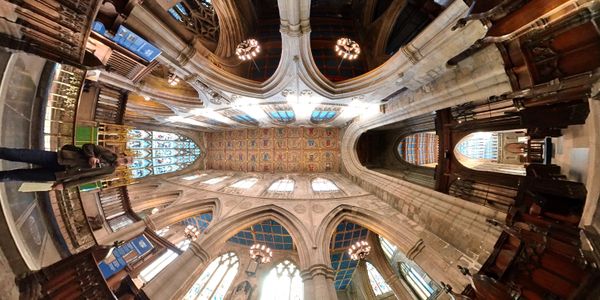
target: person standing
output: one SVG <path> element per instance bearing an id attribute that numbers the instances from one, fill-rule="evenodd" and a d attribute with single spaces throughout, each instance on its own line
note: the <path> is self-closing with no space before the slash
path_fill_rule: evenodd
<path id="1" fill-rule="evenodd" d="M 54 188 L 61 189 L 79 185 L 104 179 L 115 171 L 117 166 L 126 165 L 131 163 L 132 159 L 124 155 L 120 156 L 108 149 L 94 144 L 85 144 L 80 147 L 72 145 L 65 145 L 57 152 L 33 149 L 19 149 L 0 147 L 0 159 L 34 164 L 40 166 L 36 168 L 30 168 L 0 171 L 0 182 L 14 181 L 33 182 L 44 182 L 55 181 Z"/>

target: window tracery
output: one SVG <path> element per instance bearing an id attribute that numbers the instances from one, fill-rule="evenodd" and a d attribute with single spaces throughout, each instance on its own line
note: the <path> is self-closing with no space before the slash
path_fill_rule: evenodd
<path id="1" fill-rule="evenodd" d="M 217 42 L 219 38 L 219 21 L 215 10 L 210 0 L 185 0 L 176 4 L 168 10 L 168 13 L 176 20 L 186 26 L 186 28 L 198 35 L 210 41 Z"/>
<path id="2" fill-rule="evenodd" d="M 269 272 L 264 281 L 260 300 L 303 300 L 303 285 L 298 268 L 289 260 L 285 260 L 277 265 Z"/>
<path id="3" fill-rule="evenodd" d="M 221 182 L 231 177 L 229 176 L 222 176 L 218 177 L 212 178 L 202 182 L 204 184 L 213 185 Z"/>
<path id="4" fill-rule="evenodd" d="M 284 192 L 282 193 L 289 192 L 293 192 L 295 184 L 294 180 L 290 179 L 281 179 L 272 183 L 268 189 L 268 192 Z"/>
<path id="5" fill-rule="evenodd" d="M 391 292 L 391 290 L 390 286 L 386 283 L 384 279 L 374 266 L 370 263 L 366 261 L 366 267 L 370 284 L 376 296 L 379 296 L 389 292 Z"/>
<path id="6" fill-rule="evenodd" d="M 334 183 L 330 180 L 324 178 L 318 177 L 311 181 L 311 186 L 313 191 L 316 192 L 334 192 L 339 191 L 339 189 L 335 183 Z"/>
<path id="7" fill-rule="evenodd" d="M 457 160 L 465 167 L 476 170 L 503 173 L 507 174 L 524 176 L 525 172 L 524 163 L 527 159 L 527 146 L 529 138 L 525 134 L 526 130 L 484 132 L 477 132 L 469 134 L 460 140 L 456 145 L 454 151 Z"/>
<path id="8" fill-rule="evenodd" d="M 239 260 L 236 254 L 232 252 L 224 254 L 212 261 L 210 265 L 205 270 L 184 297 L 183 300 L 219 300 L 223 299 L 238 272 L 239 266 Z"/>
<path id="9" fill-rule="evenodd" d="M 197 145 L 190 139 L 179 134 L 156 131 L 152 131 L 133 129 L 128 132 L 129 139 L 126 146 L 133 154 L 134 160 L 130 167 L 133 178 L 139 178 L 151 175 L 158 175 L 173 172 L 183 169 L 194 162 L 197 159 L 201 152 Z"/>

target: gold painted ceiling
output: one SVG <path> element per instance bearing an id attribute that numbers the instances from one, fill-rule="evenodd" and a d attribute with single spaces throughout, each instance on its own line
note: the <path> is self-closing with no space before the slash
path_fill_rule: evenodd
<path id="1" fill-rule="evenodd" d="M 287 127 L 283 128 L 274 128 L 248 129 L 231 131 L 207 133 L 207 169 L 255 172 L 281 172 L 300 173 L 323 172 L 339 172 L 340 166 L 339 128 L 326 128 Z"/>

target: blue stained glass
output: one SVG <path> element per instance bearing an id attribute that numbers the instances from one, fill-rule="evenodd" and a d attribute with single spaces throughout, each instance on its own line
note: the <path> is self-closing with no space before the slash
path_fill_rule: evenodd
<path id="1" fill-rule="evenodd" d="M 337 112 L 328 110 L 316 110 L 311 113 L 311 121 L 316 123 L 329 121 L 333 119 L 336 116 Z"/>
<path id="2" fill-rule="evenodd" d="M 295 114 L 293 111 L 289 110 L 284 110 L 286 111 L 271 111 L 270 114 L 271 117 L 276 120 L 283 123 L 287 123 L 293 121 L 295 118 Z"/>

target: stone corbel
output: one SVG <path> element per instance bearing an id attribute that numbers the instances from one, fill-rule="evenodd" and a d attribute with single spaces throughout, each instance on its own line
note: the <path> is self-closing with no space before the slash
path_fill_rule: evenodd
<path id="1" fill-rule="evenodd" d="M 184 66 L 193 58 L 197 51 L 195 46 L 196 42 L 196 38 L 195 38 L 187 45 L 188 46 L 181 51 L 180 51 L 175 59 L 178 61 L 181 66 Z"/>
<path id="2" fill-rule="evenodd" d="M 405 46 L 401 48 L 402 53 L 404 53 L 409 60 L 413 65 L 417 64 L 423 57 L 420 53 L 418 49 L 414 47 L 411 43 L 410 43 Z"/>
<path id="3" fill-rule="evenodd" d="M 307 269 L 300 272 L 300 275 L 303 280 L 303 281 L 310 280 L 318 276 L 323 276 L 328 279 L 334 280 L 335 276 L 335 271 L 330 267 L 324 264 L 317 264 L 312 266 Z"/>
<path id="4" fill-rule="evenodd" d="M 422 252 L 425 247 L 425 245 L 423 239 L 419 239 L 415 244 L 406 254 L 406 255 L 409 259 L 414 261 L 417 256 Z"/>

